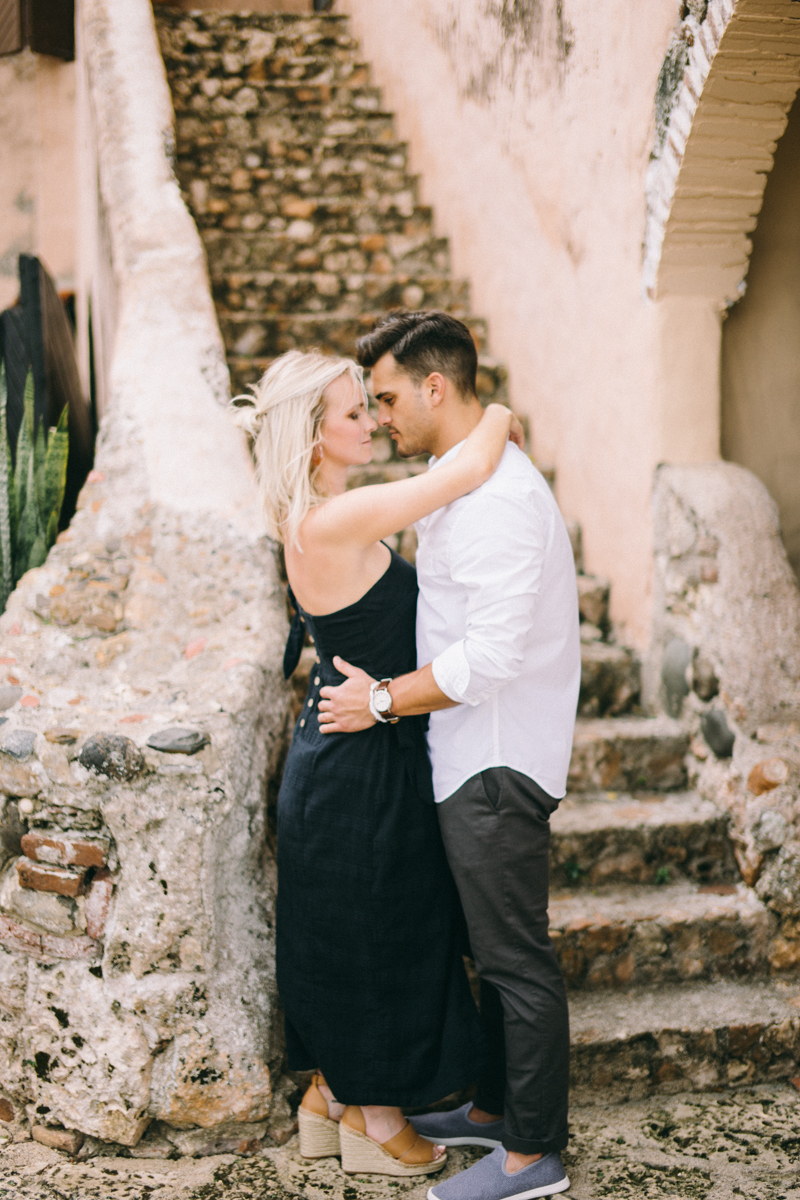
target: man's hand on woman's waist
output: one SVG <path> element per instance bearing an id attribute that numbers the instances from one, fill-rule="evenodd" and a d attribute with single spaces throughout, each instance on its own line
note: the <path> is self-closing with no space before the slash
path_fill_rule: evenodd
<path id="1" fill-rule="evenodd" d="M 319 718 L 322 733 L 339 733 L 356 732 L 370 727 L 376 723 L 369 706 L 371 685 L 376 681 L 365 672 L 336 656 L 332 663 L 338 671 L 347 677 L 344 683 L 337 686 L 325 686 L 320 689 Z M 435 682 L 431 664 L 416 671 L 393 679 L 388 687 L 392 700 L 392 715 L 401 717 L 421 714 L 456 706 L 456 702 L 444 694 Z"/>

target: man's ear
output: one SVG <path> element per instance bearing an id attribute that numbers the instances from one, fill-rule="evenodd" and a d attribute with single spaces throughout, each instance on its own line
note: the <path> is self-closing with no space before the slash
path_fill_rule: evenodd
<path id="1" fill-rule="evenodd" d="M 424 395 L 426 399 L 432 407 L 436 407 L 440 405 L 445 398 L 446 386 L 446 379 L 440 372 L 432 372 L 425 380 L 422 386 Z"/>

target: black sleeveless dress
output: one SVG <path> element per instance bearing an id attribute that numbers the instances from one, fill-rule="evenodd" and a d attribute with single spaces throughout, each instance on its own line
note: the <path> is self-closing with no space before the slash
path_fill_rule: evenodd
<path id="1" fill-rule="evenodd" d="M 284 670 L 287 677 L 296 668 L 307 627 L 318 656 L 304 708 L 295 728 L 278 801 L 277 982 L 285 1014 L 289 1068 L 295 1070 L 320 1069 L 337 1099 L 344 1103 L 410 1106 L 427 1105 L 476 1079 L 482 1065 L 483 1033 L 462 962 L 460 910 L 441 840 L 433 797 L 425 733 L 427 717 L 402 718 L 397 724 L 379 724 L 355 734 L 321 734 L 318 721 L 319 687 L 344 682 L 330 660 L 336 654 L 379 679 L 415 670 L 416 572 L 393 551 L 389 569 L 357 603 L 317 618 L 298 609 L 287 646 Z"/>

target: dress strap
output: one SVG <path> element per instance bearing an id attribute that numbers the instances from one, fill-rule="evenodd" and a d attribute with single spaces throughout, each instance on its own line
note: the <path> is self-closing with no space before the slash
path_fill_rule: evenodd
<path id="1" fill-rule="evenodd" d="M 300 610 L 290 586 L 288 586 L 288 598 L 295 611 L 290 627 L 283 660 L 283 670 L 284 678 L 288 680 L 295 670 L 300 660 L 305 638 L 305 625 L 301 616 Z"/>

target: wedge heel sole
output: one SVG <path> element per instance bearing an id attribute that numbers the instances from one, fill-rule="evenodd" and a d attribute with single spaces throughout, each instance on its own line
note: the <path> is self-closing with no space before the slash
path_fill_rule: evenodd
<path id="1" fill-rule="evenodd" d="M 301 1156 L 311 1159 L 339 1156 L 341 1152 L 338 1122 L 306 1110 L 301 1107 L 298 1111 L 299 1141 Z"/>
<path id="2" fill-rule="evenodd" d="M 343 1172 L 350 1174 L 381 1174 L 403 1178 L 434 1173 L 442 1169 L 447 1159 L 446 1153 L 442 1158 L 428 1163 L 414 1164 L 406 1164 L 394 1158 L 377 1143 L 365 1135 L 342 1124 L 340 1131 L 340 1136 Z"/>

